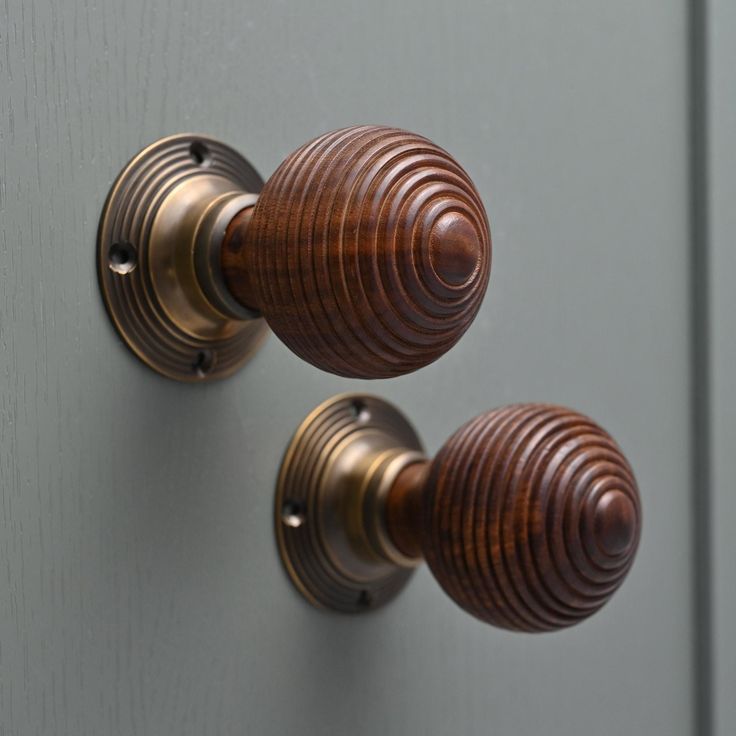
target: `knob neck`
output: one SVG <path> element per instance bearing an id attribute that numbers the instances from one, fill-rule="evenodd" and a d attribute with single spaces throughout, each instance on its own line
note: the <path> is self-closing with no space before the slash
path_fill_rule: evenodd
<path id="1" fill-rule="evenodd" d="M 423 556 L 421 542 L 422 501 L 424 488 L 431 463 L 425 458 L 406 465 L 396 477 L 387 495 L 385 507 L 385 522 L 388 534 L 396 548 L 407 557 L 417 559 Z"/>
<path id="2" fill-rule="evenodd" d="M 249 237 L 252 232 L 251 223 L 255 206 L 248 206 L 236 214 L 227 226 L 219 254 L 221 271 L 224 283 L 231 297 L 242 307 L 256 313 L 260 313 L 260 306 L 252 276 L 252 271 L 248 266 L 248 249 L 252 247 Z"/>
<path id="3" fill-rule="evenodd" d="M 204 217 L 198 222 L 192 247 L 194 265 L 198 282 L 210 306 L 230 320 L 243 321 L 260 317 L 259 310 L 236 296 L 230 287 L 224 267 L 222 255 L 232 240 L 232 232 L 239 233 L 246 230 L 259 195 L 249 193 L 228 193 L 227 195 L 209 203 Z"/>

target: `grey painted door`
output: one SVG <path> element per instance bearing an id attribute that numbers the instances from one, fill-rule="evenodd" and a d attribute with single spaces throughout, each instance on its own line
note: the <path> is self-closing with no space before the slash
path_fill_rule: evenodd
<path id="1" fill-rule="evenodd" d="M 695 706 L 694 544 L 691 525 L 689 24 L 685 1 L 488 2 L 472 1 L 270 2 L 4 0 L 0 16 L 0 735 L 72 735 L 336 734 L 667 735 L 693 733 Z M 273 339 L 244 371 L 220 384 L 194 387 L 161 379 L 132 358 L 110 327 L 98 294 L 93 256 L 97 221 L 108 187 L 125 161 L 143 145 L 165 134 L 193 130 L 217 136 L 239 149 L 267 176 L 286 153 L 317 133 L 356 122 L 386 123 L 422 132 L 452 152 L 472 175 L 488 207 L 494 235 L 494 273 L 481 315 L 458 347 L 433 366 L 405 378 L 369 384 L 338 379 L 311 369 Z M 597 418 L 617 437 L 635 468 L 643 494 L 644 526 L 639 558 L 622 590 L 598 616 L 562 634 L 531 636 L 494 631 L 458 611 L 423 569 L 392 606 L 357 619 L 317 612 L 300 600 L 282 572 L 272 536 L 272 491 L 284 443 L 306 412 L 333 392 L 368 389 L 395 401 L 419 427 L 430 450 L 478 410 L 522 399 L 566 403 Z"/>

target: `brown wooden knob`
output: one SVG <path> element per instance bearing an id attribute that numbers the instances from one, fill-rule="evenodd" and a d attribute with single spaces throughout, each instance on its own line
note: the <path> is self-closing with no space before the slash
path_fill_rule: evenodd
<path id="1" fill-rule="evenodd" d="M 441 586 L 454 601 L 479 619 L 508 630 L 536 632 L 572 626 L 600 609 L 622 582 L 633 561 L 638 545 L 641 523 L 640 499 L 632 470 L 614 440 L 591 419 L 566 408 L 541 404 L 523 404 L 497 409 L 476 417 L 458 430 L 431 461 L 422 455 L 420 442 L 404 417 L 392 406 L 373 396 L 345 395 L 331 399 L 313 411 L 300 428 L 284 458 L 277 498 L 279 546 L 291 577 L 311 602 L 350 613 L 383 604 L 404 585 L 412 568 L 424 558 Z"/>
<path id="2" fill-rule="evenodd" d="M 254 208 L 244 212 L 230 224 L 222 249 L 222 270 L 228 289 L 241 305 L 259 311 L 289 349 L 317 367 L 346 377 L 385 378 L 411 372 L 437 359 L 457 342 L 477 314 L 487 285 L 491 263 L 491 240 L 487 218 L 477 190 L 465 172 L 449 154 L 423 137 L 397 129 L 375 126 L 358 126 L 332 132 L 311 141 L 290 155 L 267 181 Z"/>
<path id="3" fill-rule="evenodd" d="M 640 533 L 640 503 L 636 483 L 628 463 L 611 437 L 590 419 L 570 410 L 549 405 L 527 404 L 507 407 L 486 413 L 465 424 L 445 443 L 419 484 L 410 491 L 421 496 L 421 511 L 413 517 L 413 527 L 404 520 L 397 527 L 398 541 L 414 538 L 442 588 L 464 609 L 492 625 L 520 631 L 546 631 L 570 626 L 598 611 L 619 586 L 633 561 Z M 406 482 L 396 484 L 395 504 L 406 507 Z"/>

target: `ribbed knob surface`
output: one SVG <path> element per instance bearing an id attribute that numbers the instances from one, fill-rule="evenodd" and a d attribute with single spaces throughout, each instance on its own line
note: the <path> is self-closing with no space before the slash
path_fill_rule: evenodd
<path id="1" fill-rule="evenodd" d="M 346 377 L 385 378 L 411 372 L 437 359 L 457 342 L 477 313 L 488 282 L 491 263 L 491 242 L 488 222 L 480 197 L 466 173 L 449 154 L 423 137 L 397 129 L 374 126 L 345 128 L 322 136 L 298 149 L 285 160 L 265 185 L 252 216 L 242 252 L 249 294 L 240 295 L 263 313 L 272 329 L 291 350 L 317 367 Z M 238 282 L 229 285 L 238 299 Z"/>
<path id="2" fill-rule="evenodd" d="M 589 418 L 562 407 L 527 403 L 494 410 L 469 421 L 450 438 L 433 461 L 424 490 L 421 544 L 426 558 L 436 578 L 451 597 L 471 614 L 496 626 L 523 631 L 546 631 L 573 625 L 598 610 L 620 585 L 634 558 L 639 539 L 641 516 L 637 484 L 627 461 L 612 438 Z"/>

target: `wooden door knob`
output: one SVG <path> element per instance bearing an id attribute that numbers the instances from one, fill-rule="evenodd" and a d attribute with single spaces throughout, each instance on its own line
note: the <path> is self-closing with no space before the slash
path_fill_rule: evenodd
<path id="1" fill-rule="evenodd" d="M 493 625 L 517 631 L 549 631 L 573 625 L 600 609 L 622 582 L 633 561 L 638 544 L 641 522 L 640 499 L 632 470 L 614 440 L 591 419 L 566 408 L 541 404 L 520 404 L 490 411 L 466 423 L 445 443 L 433 461 L 425 458 L 412 427 L 396 409 L 375 397 L 352 395 L 336 397 L 316 409 L 302 424 L 285 455 L 278 486 L 276 510 L 279 547 L 288 572 L 303 594 L 313 603 L 351 613 L 386 603 L 403 585 L 414 567 L 424 558 L 445 592 L 466 611 Z"/>
<path id="2" fill-rule="evenodd" d="M 456 343 L 477 313 L 490 273 L 491 240 L 485 211 L 472 181 L 450 155 L 423 137 L 390 127 L 360 126 L 329 133 L 311 141 L 287 157 L 263 188 L 251 217 L 247 213 L 229 229 L 222 251 L 223 274 L 231 292 L 239 302 L 262 313 L 273 331 L 294 352 L 321 369 L 349 377 L 384 378 L 411 372 L 435 360 Z"/>
<path id="3" fill-rule="evenodd" d="M 302 146 L 285 160 L 262 188 L 258 174 L 236 152 L 211 139 L 180 135 L 154 144 L 133 160 L 116 182 L 102 216 L 99 247 L 100 277 L 104 297 L 117 327 L 137 354 L 162 373 L 183 380 L 201 380 L 229 374 L 246 359 L 262 335 L 263 319 L 292 351 L 318 368 L 347 377 L 386 378 L 411 372 L 437 359 L 457 342 L 477 314 L 488 283 L 491 264 L 491 237 L 484 207 L 470 177 L 450 155 L 424 137 L 393 128 L 361 125 L 328 133 Z"/>

